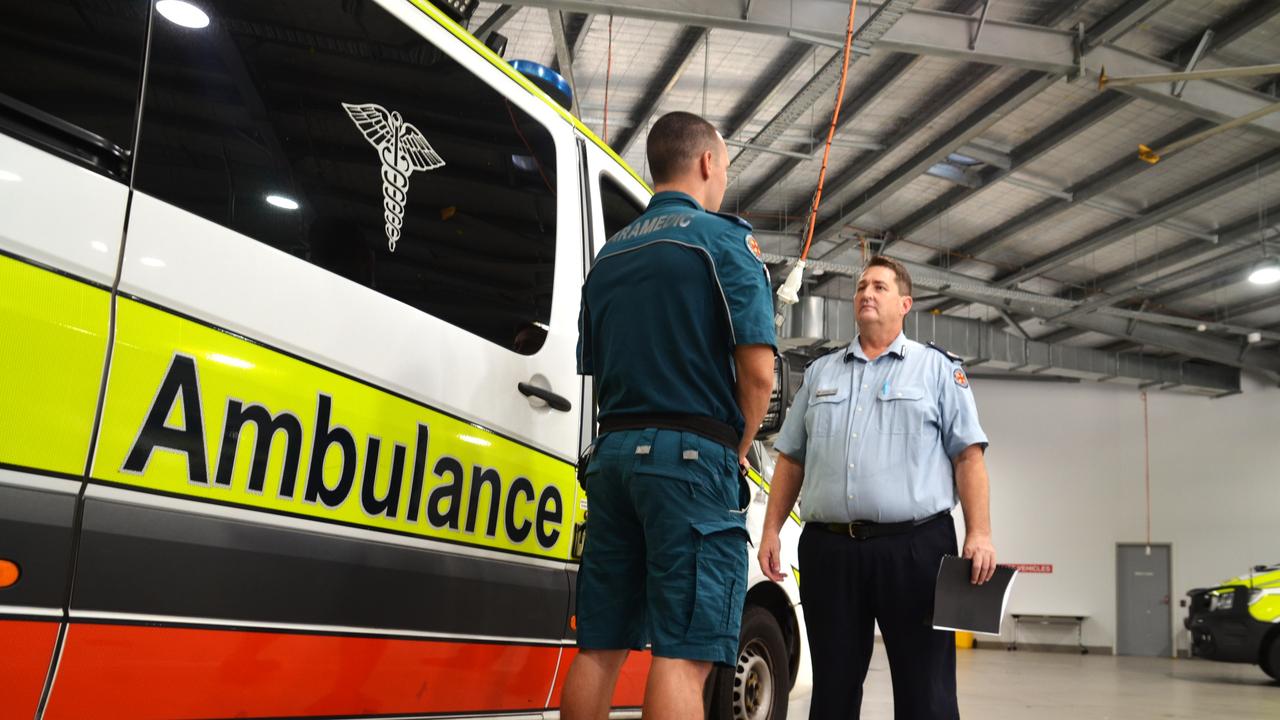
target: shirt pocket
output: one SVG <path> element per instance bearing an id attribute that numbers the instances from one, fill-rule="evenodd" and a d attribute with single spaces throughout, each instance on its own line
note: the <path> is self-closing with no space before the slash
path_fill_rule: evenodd
<path id="1" fill-rule="evenodd" d="M 850 388 L 846 385 L 841 387 L 827 388 L 816 388 L 806 410 L 806 423 L 811 437 L 828 437 L 834 434 L 842 433 L 847 426 Z"/>
<path id="2" fill-rule="evenodd" d="M 927 414 L 927 402 L 925 388 L 917 386 L 904 386 L 892 390 L 886 394 L 882 394 L 877 397 L 877 428 L 880 433 L 890 435 L 917 435 L 921 433 Z"/>

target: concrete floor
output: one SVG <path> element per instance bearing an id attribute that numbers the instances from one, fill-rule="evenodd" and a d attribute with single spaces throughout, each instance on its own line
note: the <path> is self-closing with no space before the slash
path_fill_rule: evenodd
<path id="1" fill-rule="evenodd" d="M 960 708 L 964 718 L 987 720 L 1048 720 L 1170 718 L 1190 720 L 1280 718 L 1280 683 L 1274 682 L 1256 666 L 1199 661 L 995 650 L 958 650 L 958 681 Z M 877 645 L 866 683 L 862 720 L 893 720 L 891 679 L 883 646 Z M 793 720 L 808 718 L 810 688 L 801 676 L 791 695 L 789 718 Z"/>

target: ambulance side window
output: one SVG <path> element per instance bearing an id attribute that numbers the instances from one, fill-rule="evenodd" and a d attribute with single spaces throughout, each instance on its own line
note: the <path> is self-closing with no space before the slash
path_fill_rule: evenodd
<path id="1" fill-rule="evenodd" d="M 644 208 L 615 181 L 603 172 L 600 176 L 600 193 L 606 237 L 611 237 L 642 214 Z"/>
<path id="2" fill-rule="evenodd" d="M 554 276 L 557 168 L 552 133 L 468 70 L 375 3 L 303 0 L 211 0 L 200 5 L 211 17 L 207 28 L 193 30 L 156 17 L 138 159 L 137 189 L 412 306 L 515 352 L 531 354 L 541 347 L 550 315 Z"/>
<path id="3" fill-rule="evenodd" d="M 5 1 L 0 12 L 0 131 L 90 167 L 123 178 L 128 148 L 132 148 L 149 0 L 122 0 L 110 3 L 71 0 Z"/>

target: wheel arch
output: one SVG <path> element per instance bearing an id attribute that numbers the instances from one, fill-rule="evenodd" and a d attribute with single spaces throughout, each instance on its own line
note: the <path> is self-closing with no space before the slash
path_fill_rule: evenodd
<path id="1" fill-rule="evenodd" d="M 762 581 L 750 588 L 745 599 L 745 607 L 755 606 L 763 608 L 775 617 L 782 632 L 787 649 L 790 680 L 788 691 L 795 685 L 801 657 L 801 645 L 804 640 L 801 636 L 799 624 L 793 605 L 783 589 L 774 582 Z"/>

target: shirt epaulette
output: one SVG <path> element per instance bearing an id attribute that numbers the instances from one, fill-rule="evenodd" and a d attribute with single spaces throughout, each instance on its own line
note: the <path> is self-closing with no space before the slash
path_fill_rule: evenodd
<path id="1" fill-rule="evenodd" d="M 833 348 L 807 361 L 805 365 L 805 369 L 816 362 L 823 357 L 834 353 L 846 351 L 848 346 L 841 346 L 839 347 Z"/>
<path id="2" fill-rule="evenodd" d="M 937 351 L 942 354 L 954 363 L 963 363 L 963 359 L 962 357 L 943 348 L 931 341 L 926 344 L 930 348 Z"/>
<path id="3" fill-rule="evenodd" d="M 736 215 L 730 213 L 714 212 L 709 212 L 711 214 L 730 221 L 744 228 L 749 231 L 753 229 L 753 226 L 746 220 Z"/>

